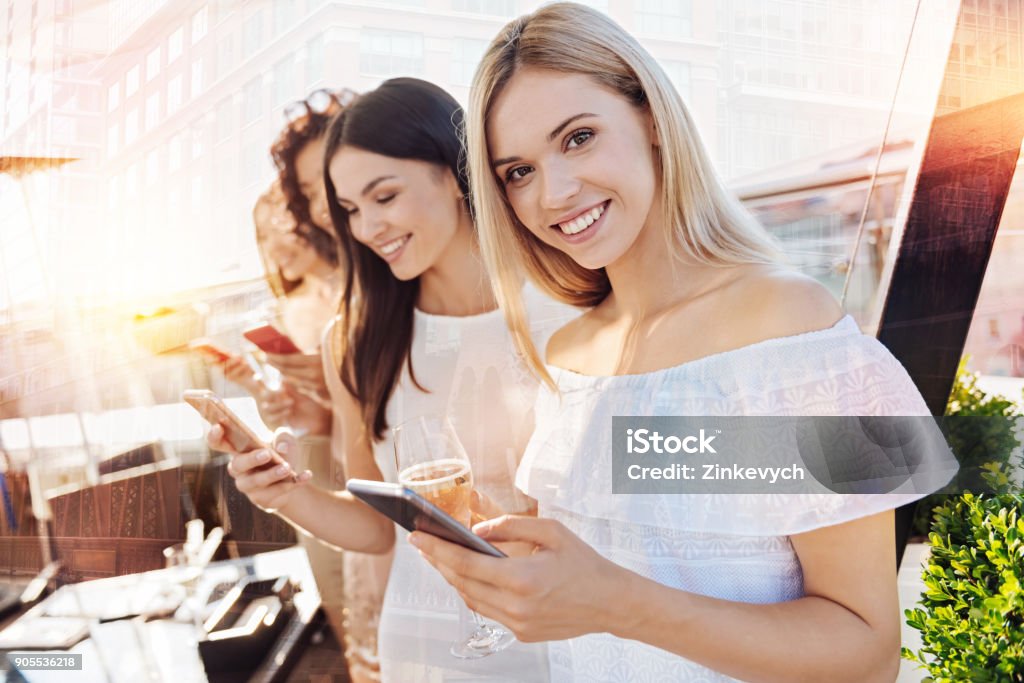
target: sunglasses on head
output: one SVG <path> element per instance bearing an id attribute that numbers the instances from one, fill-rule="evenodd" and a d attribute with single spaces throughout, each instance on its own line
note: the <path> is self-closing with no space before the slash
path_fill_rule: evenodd
<path id="1" fill-rule="evenodd" d="M 296 101 L 286 106 L 283 111 L 286 120 L 291 122 L 304 116 L 309 116 L 315 114 L 328 114 L 348 106 L 353 102 L 356 96 L 355 92 L 347 88 L 337 89 L 320 88 L 312 92 L 304 99 Z"/>

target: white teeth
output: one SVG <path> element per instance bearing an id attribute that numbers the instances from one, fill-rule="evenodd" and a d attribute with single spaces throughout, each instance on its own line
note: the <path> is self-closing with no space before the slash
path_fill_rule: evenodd
<path id="1" fill-rule="evenodd" d="M 592 225 L 603 213 L 605 209 L 605 203 L 594 208 L 590 211 L 568 222 L 557 224 L 564 234 L 571 235 L 579 233 Z"/>
<path id="2" fill-rule="evenodd" d="M 399 249 L 409 238 L 409 236 L 405 236 L 396 239 L 388 243 L 381 246 L 380 249 L 381 253 L 385 255 L 390 255 Z"/>

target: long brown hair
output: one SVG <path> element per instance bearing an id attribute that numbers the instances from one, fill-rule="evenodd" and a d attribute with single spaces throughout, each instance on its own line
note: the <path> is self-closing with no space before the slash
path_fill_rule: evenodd
<path id="1" fill-rule="evenodd" d="M 341 350 L 340 377 L 345 386 L 361 405 L 364 426 L 371 427 L 373 440 L 381 440 L 387 427 L 386 407 L 401 374 L 403 364 L 407 364 L 412 381 L 418 388 L 410 354 L 414 321 L 414 308 L 419 292 L 419 278 L 403 282 L 393 275 L 388 265 L 373 250 L 356 240 L 349 229 L 348 214 L 340 205 L 327 168 L 340 147 L 349 146 L 393 158 L 425 161 L 453 174 L 468 204 L 468 183 L 465 173 L 461 140 L 463 112 L 458 103 L 445 91 L 431 83 L 413 78 L 395 78 L 387 81 L 374 91 L 364 94 L 329 126 L 325 145 L 324 172 L 328 205 L 339 244 L 345 278 L 337 332 Z"/>

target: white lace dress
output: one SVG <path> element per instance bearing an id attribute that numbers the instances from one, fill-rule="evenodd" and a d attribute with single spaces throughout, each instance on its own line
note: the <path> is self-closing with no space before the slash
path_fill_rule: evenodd
<path id="1" fill-rule="evenodd" d="M 912 483 L 896 494 L 854 495 L 661 495 L 612 495 L 611 462 L 612 416 L 865 415 L 929 415 L 928 409 L 903 367 L 878 341 L 861 333 L 849 315 L 829 329 L 767 341 L 654 372 L 596 378 L 549 366 L 562 398 L 543 388 L 537 402 L 537 427 L 517 472 L 517 486 L 539 502 L 539 515 L 559 520 L 609 560 L 665 585 L 707 596 L 751 603 L 775 603 L 799 598 L 804 594 L 801 567 L 789 539 L 791 535 L 851 520 L 910 502 L 934 490 L 915 490 Z M 549 643 L 551 680 L 593 683 L 597 681 L 664 681 L 717 682 L 734 680 L 690 661 L 648 645 L 602 633 Z M 940 456 L 943 485 L 956 470 L 948 452 Z"/>
<path id="2" fill-rule="evenodd" d="M 523 512 L 533 504 L 515 489 L 513 481 L 522 454 L 533 430 L 538 383 L 518 358 L 501 310 L 474 316 L 450 317 L 416 312 L 411 354 L 416 379 L 428 392 L 418 391 L 405 371 L 387 407 L 386 419 L 391 427 L 423 414 L 448 414 L 471 460 L 475 486 L 508 512 Z M 458 660 L 448 650 L 462 632 L 458 618 L 460 597 L 406 540 L 407 532 L 398 528 L 396 546 L 379 623 L 378 646 L 382 681 L 400 683 L 440 681 L 548 681 L 546 645 L 514 643 L 508 650 L 476 661 Z M 554 302 L 529 285 L 523 292 L 533 342 L 544 349 L 551 334 L 579 314 L 579 310 Z M 391 435 L 374 447 L 374 456 L 385 480 L 396 481 L 397 475 Z"/>

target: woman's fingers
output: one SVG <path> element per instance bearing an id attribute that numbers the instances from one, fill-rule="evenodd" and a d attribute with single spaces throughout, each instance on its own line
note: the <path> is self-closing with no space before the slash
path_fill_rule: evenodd
<path id="1" fill-rule="evenodd" d="M 265 511 L 273 513 L 286 504 L 291 493 L 298 487 L 303 485 L 311 479 L 311 473 L 307 471 L 301 474 L 296 482 L 288 480 L 275 482 L 261 486 L 252 479 L 258 475 L 250 475 L 235 480 L 237 489 L 247 496 L 251 502 Z"/>
<path id="2" fill-rule="evenodd" d="M 233 476 L 240 476 L 264 466 L 271 461 L 272 456 L 268 448 L 237 455 L 232 456 L 230 463 L 230 470 Z"/>
<path id="3" fill-rule="evenodd" d="M 427 533 L 417 531 L 409 535 L 409 542 L 420 550 L 428 560 L 448 578 L 448 571 L 454 576 L 470 578 L 475 580 L 493 583 L 496 572 L 501 572 L 496 564 L 507 560 L 503 558 L 494 558 L 447 541 Z"/>
<path id="4" fill-rule="evenodd" d="M 235 479 L 237 489 L 246 495 L 261 493 L 260 498 L 266 498 L 266 490 L 274 486 L 283 485 L 290 487 L 307 482 L 311 477 L 311 473 L 307 470 L 293 478 L 294 471 L 288 465 L 275 465 L 271 467 L 247 471 L 243 473 L 236 472 L 232 475 Z M 289 488 L 279 490 L 284 492 L 292 490 Z"/>
<path id="5" fill-rule="evenodd" d="M 547 548 L 556 549 L 561 545 L 561 540 L 566 530 L 564 526 L 554 520 L 518 515 L 504 515 L 497 518 L 479 523 L 472 528 L 474 532 L 492 542 L 524 542 Z"/>
<path id="6" fill-rule="evenodd" d="M 322 360 L 319 353 L 310 354 L 266 354 L 267 362 L 280 371 L 289 382 L 297 388 L 314 392 L 318 394 L 325 393 L 326 389 L 326 384 L 323 374 Z"/>
<path id="7" fill-rule="evenodd" d="M 218 424 L 212 426 L 208 432 L 206 437 L 206 441 L 209 447 L 213 450 L 225 452 L 231 452 L 231 446 L 225 438 L 223 428 Z"/>

